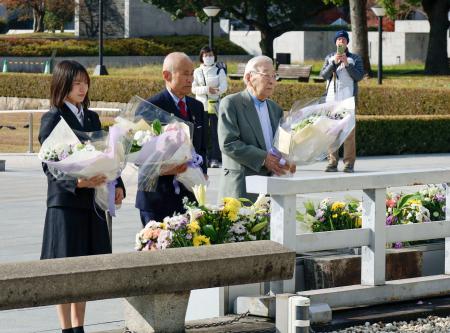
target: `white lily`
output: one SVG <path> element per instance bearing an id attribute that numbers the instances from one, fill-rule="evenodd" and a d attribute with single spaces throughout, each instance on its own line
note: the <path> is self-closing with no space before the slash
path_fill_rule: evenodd
<path id="1" fill-rule="evenodd" d="M 200 206 L 205 206 L 206 202 L 206 186 L 204 185 L 195 185 L 192 187 L 194 195 L 197 201 Z"/>

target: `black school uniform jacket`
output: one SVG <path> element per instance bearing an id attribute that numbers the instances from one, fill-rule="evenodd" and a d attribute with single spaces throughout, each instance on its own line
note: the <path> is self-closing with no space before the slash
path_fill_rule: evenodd
<path id="1" fill-rule="evenodd" d="M 49 172 L 45 163 L 43 163 L 43 169 L 47 177 L 48 182 L 47 201 L 47 207 L 68 207 L 86 209 L 94 209 L 94 189 L 86 188 L 76 188 L 77 180 L 58 180 Z M 38 138 L 41 144 L 45 141 L 62 117 L 72 129 L 83 132 L 101 131 L 101 123 L 98 114 L 89 110 L 84 110 L 84 124 L 82 125 L 72 111 L 65 105 L 61 108 L 52 107 L 48 112 L 44 114 L 41 120 L 41 125 Z M 119 176 L 116 187 L 121 187 L 125 191 L 124 184 Z"/>

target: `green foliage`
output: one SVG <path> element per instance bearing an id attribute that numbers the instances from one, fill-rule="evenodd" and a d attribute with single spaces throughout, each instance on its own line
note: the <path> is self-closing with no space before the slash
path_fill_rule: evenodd
<path id="1" fill-rule="evenodd" d="M 174 36 L 139 38 L 117 39 L 106 39 L 104 46 L 104 54 L 107 56 L 164 56 L 171 52 L 179 51 L 194 55 L 198 54 L 201 47 L 208 43 L 208 36 Z M 58 56 L 96 56 L 98 53 L 98 41 L 86 39 L 82 40 L 76 39 L 45 39 L 3 38 L 0 44 L 0 53 L 4 56 L 50 56 L 52 51 L 56 49 Z M 225 55 L 236 54 L 247 54 L 242 48 L 232 43 L 227 38 L 216 38 L 215 43 L 220 53 Z"/>
<path id="2" fill-rule="evenodd" d="M 8 30 L 9 29 L 7 20 L 6 20 L 2 18 L 0 18 L 0 33 L 2 34 L 7 32 Z"/>
<path id="3" fill-rule="evenodd" d="M 61 28 L 61 23 L 57 16 L 54 13 L 50 12 L 46 12 L 44 18 L 44 23 L 47 30 L 54 33 L 56 30 Z"/>
<path id="4" fill-rule="evenodd" d="M 365 86 L 360 89 L 357 112 L 358 116 L 369 115 L 383 116 L 400 115 L 450 115 L 450 95 L 447 89 L 428 89 L 379 86 L 369 87 Z M 128 102 L 131 97 L 135 95 L 146 97 L 153 95 L 162 90 L 164 86 L 162 79 L 111 77 L 92 77 L 92 85 L 89 93 L 92 101 Z M 0 75 L 0 96 L 28 97 L 33 98 L 48 98 L 49 92 L 50 76 L 39 74 L 30 74 L 8 73 Z M 289 110 L 296 100 L 305 100 L 321 96 L 325 89 L 325 85 L 321 84 L 290 82 L 283 82 L 277 85 L 273 99 L 285 110 Z M 228 95 L 245 89 L 242 81 L 229 81 Z"/>
<path id="5" fill-rule="evenodd" d="M 436 153 L 449 153 L 450 132 L 448 130 L 450 127 L 450 115 L 428 116 L 419 116 L 361 116 L 357 117 L 356 132 L 356 139 L 357 155 L 362 156 L 392 155 L 407 154 Z"/>

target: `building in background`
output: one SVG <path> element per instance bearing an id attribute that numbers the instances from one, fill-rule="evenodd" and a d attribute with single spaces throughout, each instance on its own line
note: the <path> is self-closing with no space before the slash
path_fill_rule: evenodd
<path id="1" fill-rule="evenodd" d="M 172 20 L 170 14 L 150 4 L 142 2 L 141 0 L 108 0 L 108 6 L 104 5 L 104 30 L 105 36 L 110 37 L 120 38 L 169 35 L 209 35 L 209 25 L 199 22 L 195 16 L 192 16 L 177 20 Z M 76 0 L 75 25 L 75 35 L 82 37 L 95 37 L 98 33 L 98 0 Z M 218 22 L 214 30 L 216 35 L 220 33 Z"/>

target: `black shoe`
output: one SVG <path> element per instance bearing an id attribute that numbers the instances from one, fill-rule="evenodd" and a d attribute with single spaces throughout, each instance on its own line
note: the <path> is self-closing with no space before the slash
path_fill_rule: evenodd
<path id="1" fill-rule="evenodd" d="M 354 171 L 354 166 L 352 165 L 347 164 L 346 166 L 345 164 L 345 168 L 344 166 L 343 172 L 349 173 L 353 173 Z"/>
<path id="2" fill-rule="evenodd" d="M 333 165 L 329 164 L 329 166 L 328 164 L 325 170 L 325 172 L 336 172 L 338 171 L 337 166 L 338 165 Z"/>
<path id="3" fill-rule="evenodd" d="M 73 332 L 76 333 L 85 333 L 84 331 L 84 327 L 82 326 L 78 326 L 80 327 L 76 327 L 72 328 Z"/>

